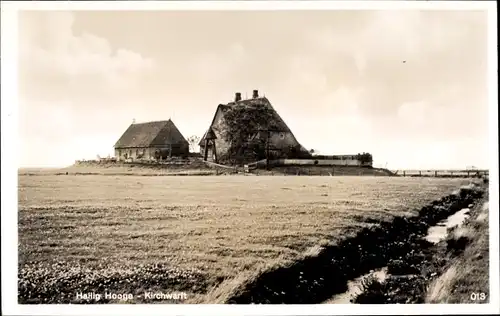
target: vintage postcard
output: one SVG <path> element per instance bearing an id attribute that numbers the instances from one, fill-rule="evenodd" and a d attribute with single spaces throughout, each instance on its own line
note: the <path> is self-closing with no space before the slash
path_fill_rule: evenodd
<path id="1" fill-rule="evenodd" d="M 213 1 L 7 2 L 2 2 L 2 309 L 6 315 L 138 315 L 142 314 L 175 315 L 494 314 L 499 313 L 498 241 L 498 142 L 497 19 L 495 2 L 373 1 Z"/>

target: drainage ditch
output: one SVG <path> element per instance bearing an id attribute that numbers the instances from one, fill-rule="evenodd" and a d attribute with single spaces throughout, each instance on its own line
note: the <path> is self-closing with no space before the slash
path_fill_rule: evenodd
<path id="1" fill-rule="evenodd" d="M 356 299 L 361 300 L 368 294 L 367 291 L 374 287 L 373 282 L 384 283 L 388 278 L 388 266 L 371 272 L 353 280 L 348 281 L 348 289 L 346 292 L 336 295 L 331 299 L 325 302 L 327 304 L 348 304 L 353 303 Z M 433 244 L 436 244 L 448 237 L 449 229 L 461 226 L 469 216 L 470 208 L 464 208 L 441 221 L 436 225 L 429 228 L 426 235 L 423 239 Z M 401 269 L 401 265 L 397 262 L 391 261 L 391 271 L 404 270 L 409 271 L 406 269 Z M 409 270 L 413 272 L 417 272 L 417 269 L 410 269 Z"/>
<path id="2" fill-rule="evenodd" d="M 371 289 L 370 293 L 378 293 L 378 298 L 362 297 L 362 276 L 375 273 L 377 277 L 384 278 L 387 271 L 394 273 L 403 268 L 404 276 L 420 272 L 416 267 L 427 255 L 434 244 L 424 238 L 428 233 L 430 227 L 439 226 L 440 222 L 467 207 L 483 195 L 483 191 L 476 186 L 462 187 L 457 193 L 446 196 L 420 209 L 418 215 L 413 217 L 396 217 L 391 223 L 381 223 L 377 228 L 364 228 L 355 237 L 345 240 L 337 245 L 325 247 L 318 256 L 305 258 L 288 266 L 276 268 L 263 273 L 253 282 L 237 290 L 226 302 L 230 304 L 315 304 L 329 302 L 350 302 L 350 292 L 358 294 L 358 303 L 366 301 L 373 303 L 391 303 L 380 293 Z M 381 282 L 372 282 L 372 286 Z"/>

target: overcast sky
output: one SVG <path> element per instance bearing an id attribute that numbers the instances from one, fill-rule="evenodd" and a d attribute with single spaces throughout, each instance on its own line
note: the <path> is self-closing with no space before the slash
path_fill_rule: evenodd
<path id="1" fill-rule="evenodd" d="M 139 122 L 171 118 L 186 138 L 192 135 L 202 136 L 210 123 L 218 104 L 230 101 L 236 91 L 249 96 L 255 88 L 268 98 L 302 144 L 326 154 L 350 154 L 366 151 L 373 154 L 376 165 L 385 165 L 389 168 L 463 168 L 470 165 L 488 167 L 487 12 L 457 11 L 341 11 L 195 12 L 83 11 L 73 12 L 24 12 L 19 15 L 19 74 L 20 162 L 22 166 L 62 166 L 70 164 L 76 159 L 104 156 L 113 152 L 113 145 L 134 119 Z"/>

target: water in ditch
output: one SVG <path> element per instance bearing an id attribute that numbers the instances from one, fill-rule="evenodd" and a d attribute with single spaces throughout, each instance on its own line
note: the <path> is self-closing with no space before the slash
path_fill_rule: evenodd
<path id="1" fill-rule="evenodd" d="M 361 294 L 363 291 L 363 280 L 371 276 L 375 277 L 378 281 L 383 282 L 387 276 L 387 269 L 386 267 L 373 271 L 367 274 L 357 278 L 353 280 L 348 281 L 348 289 L 346 292 L 336 295 L 327 301 L 323 302 L 326 304 L 352 304 L 351 300 L 357 295 Z"/>
<path id="2" fill-rule="evenodd" d="M 464 222 L 469 216 L 470 208 L 465 208 L 453 214 L 446 219 L 440 222 L 436 225 L 429 228 L 428 233 L 424 239 L 430 242 L 435 244 L 443 240 L 447 237 L 448 233 L 448 229 L 459 226 L 461 226 Z"/>
<path id="3" fill-rule="evenodd" d="M 380 269 L 372 271 L 353 280 L 348 281 L 347 287 L 348 287 L 346 292 L 339 294 L 324 302 L 326 304 L 352 304 L 351 300 L 364 291 L 363 281 L 369 277 L 373 277 L 382 283 L 387 277 L 387 267 L 385 267 Z M 427 234 L 423 239 L 435 244 L 445 239 L 448 234 L 448 229 L 462 225 L 469 216 L 470 208 L 465 208 L 451 215 L 447 218 L 436 225 L 429 228 Z"/>

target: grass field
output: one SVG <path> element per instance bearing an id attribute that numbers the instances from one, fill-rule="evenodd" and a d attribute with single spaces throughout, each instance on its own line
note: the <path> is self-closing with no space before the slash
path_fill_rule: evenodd
<path id="1" fill-rule="evenodd" d="M 391 219 L 394 215 L 415 214 L 418 208 L 469 182 L 465 179 L 363 177 L 307 177 L 273 176 L 269 177 L 219 176 L 162 177 L 93 175 L 19 175 L 19 272 L 22 302 L 62 302 L 75 301 L 75 292 L 111 289 L 116 292 L 140 294 L 147 290 L 184 291 L 189 298 L 184 302 L 215 302 L 222 290 L 226 291 L 266 268 L 295 260 L 312 253 L 318 246 L 336 242 L 353 235 L 361 228 Z"/>

